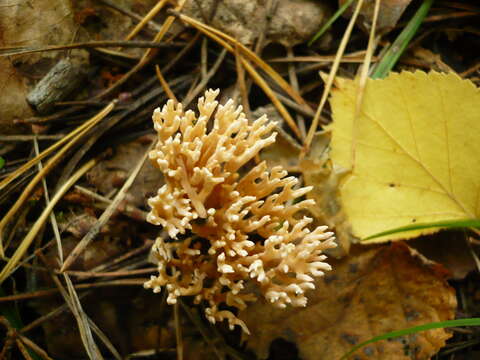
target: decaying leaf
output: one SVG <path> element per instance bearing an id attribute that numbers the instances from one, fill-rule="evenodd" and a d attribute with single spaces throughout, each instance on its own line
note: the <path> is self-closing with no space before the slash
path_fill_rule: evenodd
<path id="1" fill-rule="evenodd" d="M 309 294 L 309 303 L 306 308 L 278 310 L 259 302 L 242 313 L 241 317 L 250 329 L 252 334 L 247 340 L 247 344 L 262 360 L 267 357 L 270 344 L 275 338 L 282 338 L 297 345 L 301 359 L 337 360 L 354 345 L 377 335 L 430 322 L 452 319 L 455 313 L 456 303 L 455 291 L 445 282 L 446 272 L 440 265 L 429 262 L 420 256 L 403 243 L 395 243 L 391 245 L 371 248 L 357 248 L 352 251 L 352 256 L 339 261 L 332 261 L 333 271 L 317 282 L 316 289 Z M 440 349 L 451 335 L 446 329 L 437 329 L 388 341 L 377 342 L 357 351 L 352 359 L 390 359 L 394 360 L 421 359 L 428 359 Z"/>
<path id="2" fill-rule="evenodd" d="M 361 238 L 387 230 L 411 224 L 471 218 L 478 218 L 480 214 L 480 144 L 477 137 L 480 132 L 479 116 L 480 92 L 470 81 L 460 79 L 457 75 L 432 72 L 428 74 L 418 71 L 414 73 L 405 72 L 394 74 L 383 80 L 368 80 L 361 111 L 358 118 L 354 120 L 357 87 L 355 81 L 339 79 L 331 100 L 334 120 L 331 126 L 332 134 L 332 158 L 334 163 L 351 170 L 341 185 L 342 202 L 355 235 Z M 428 229 L 388 235 L 375 240 L 382 241 L 413 237 L 436 230 Z"/>

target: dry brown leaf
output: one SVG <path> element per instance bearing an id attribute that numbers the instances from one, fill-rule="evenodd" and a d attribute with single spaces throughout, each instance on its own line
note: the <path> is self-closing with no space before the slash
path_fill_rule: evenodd
<path id="1" fill-rule="evenodd" d="M 428 261 L 417 255 L 405 243 L 395 243 L 391 245 L 356 249 L 351 256 L 340 261 L 331 261 L 334 270 L 317 282 L 316 289 L 309 294 L 309 304 L 303 309 L 276 309 L 267 304 L 259 302 L 245 310 L 240 316 L 246 323 L 252 334 L 247 341 L 247 346 L 256 353 L 259 358 L 264 359 L 268 356 L 269 346 L 274 339 L 281 338 L 296 344 L 302 359 L 337 360 L 356 344 L 377 335 L 426 323 L 453 319 L 456 307 L 455 291 L 446 282 L 446 270 L 441 266 Z M 391 360 L 428 359 L 440 349 L 451 335 L 444 329 L 437 329 L 387 341 L 376 342 L 359 350 L 352 358 L 357 359 L 387 359 Z"/>

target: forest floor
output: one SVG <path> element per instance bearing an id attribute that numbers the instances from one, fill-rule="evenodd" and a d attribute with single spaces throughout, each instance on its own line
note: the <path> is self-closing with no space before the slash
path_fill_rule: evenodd
<path id="1" fill-rule="evenodd" d="M 446 105 L 453 117 L 471 105 L 463 90 L 479 101 L 480 65 L 480 6 L 474 1 L 390 0 L 368 1 L 356 12 L 358 1 L 270 0 L 172 1 L 141 0 L 19 1 L 0 12 L 0 264 L 0 359 L 339 359 L 353 347 L 376 336 L 388 335 L 350 354 L 350 359 L 480 359 L 480 271 L 478 225 L 480 197 L 472 191 L 464 196 L 474 202 L 471 222 L 439 226 L 443 231 L 417 230 L 416 235 L 389 235 L 372 244 L 363 243 L 364 235 L 349 208 L 371 206 L 367 195 L 352 206 L 348 201 L 342 175 L 336 172 L 336 122 L 349 87 L 336 79 L 357 79 L 360 96 L 351 109 L 372 109 L 396 120 L 397 111 L 377 105 L 397 102 L 399 96 L 388 93 L 389 85 L 375 93 L 368 77 L 388 82 L 390 73 L 412 72 L 406 98 L 422 99 L 427 90 L 416 94 L 421 80 L 427 89 L 436 73 L 459 74 L 453 78 L 434 78 L 462 89 L 453 97 L 467 103 Z M 251 122 L 266 113 L 270 121 L 276 121 L 277 141 L 245 166 L 244 172 L 263 159 L 270 167 L 280 165 L 313 189 L 309 195 L 318 205 L 308 213 L 316 226 L 327 224 L 337 237 L 339 247 L 326 253 L 333 270 L 316 280 L 316 289 L 307 292 L 308 306 L 274 309 L 260 299 L 236 315 L 249 327 L 250 336 L 237 326 L 232 332 L 225 322 L 212 325 L 204 315 L 205 306 L 186 296 L 175 305 L 167 304 L 167 290 L 156 293 L 142 285 L 159 271 L 150 250 L 156 238 L 169 238 L 161 227 L 148 223 L 149 200 L 165 182 L 162 174 L 146 157 L 157 137 L 152 122 L 152 112 L 171 99 L 197 112 L 197 102 L 207 89 L 220 89 L 219 104 L 233 98 Z M 478 126 L 459 121 L 466 138 L 456 137 L 467 165 L 456 170 L 465 174 L 478 163 Z M 410 223 L 450 220 L 423 218 L 423 194 L 406 206 L 416 215 Z M 390 336 L 390 332 L 434 323 L 428 327 Z M 372 227 L 367 236 L 397 226 Z M 383 190 L 398 189 L 395 176 Z M 390 201 L 394 213 L 403 193 Z M 435 125 L 422 129 L 435 135 Z M 394 165 L 400 173 L 411 168 Z M 439 100 L 431 91 L 431 103 Z M 381 167 L 370 158 L 374 170 Z M 453 319 L 469 321 L 449 324 Z"/>

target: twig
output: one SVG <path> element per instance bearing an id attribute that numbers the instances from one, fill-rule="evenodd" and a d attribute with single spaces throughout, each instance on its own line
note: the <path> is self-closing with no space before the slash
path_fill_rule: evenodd
<path id="1" fill-rule="evenodd" d="M 167 48 L 182 47 L 186 44 L 182 42 L 172 42 L 166 43 L 158 41 L 131 41 L 133 40 L 124 41 L 114 40 L 116 41 L 103 40 L 101 41 L 91 41 L 59 45 L 41 46 L 9 47 L 0 47 L 0 57 L 3 57 L 15 55 L 23 55 L 41 52 L 58 51 L 81 48 L 88 49 L 117 47 L 132 48 L 162 49 Z"/>
<path id="2" fill-rule="evenodd" d="M 149 279 L 145 278 L 134 278 L 132 279 L 123 279 L 113 280 L 102 282 L 96 282 L 92 283 L 80 284 L 75 285 L 75 289 L 90 289 L 103 287 L 120 286 L 133 286 L 137 287 L 142 285 Z M 49 296 L 56 294 L 58 291 L 58 289 L 48 289 L 44 290 L 40 290 L 33 292 L 14 295 L 0 297 L 0 303 L 3 302 L 16 301 Z"/>
<path id="3" fill-rule="evenodd" d="M 57 134 L 53 135 L 0 135 L 0 141 L 6 141 L 4 142 L 11 141 L 13 142 L 18 141 L 32 141 L 35 137 L 39 140 L 58 140 L 63 138 L 67 135 L 65 134 Z M 9 165 L 12 163 L 8 163 Z"/>

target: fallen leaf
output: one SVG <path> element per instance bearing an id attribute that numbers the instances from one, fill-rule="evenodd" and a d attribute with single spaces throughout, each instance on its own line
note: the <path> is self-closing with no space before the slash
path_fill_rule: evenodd
<path id="1" fill-rule="evenodd" d="M 276 309 L 269 304 L 259 301 L 240 314 L 241 319 L 245 321 L 252 334 L 247 341 L 247 345 L 261 359 L 267 358 L 270 344 L 279 337 L 298 346 L 300 357 L 305 360 L 315 359 L 330 360 L 337 360 L 356 344 L 381 334 L 431 322 L 454 319 L 456 304 L 455 290 L 446 283 L 446 270 L 440 265 L 433 263 L 418 255 L 405 244 L 400 242 L 390 245 L 371 248 L 359 247 L 352 249 L 352 255 L 339 261 L 330 261 L 334 270 L 317 281 L 316 288 L 310 292 L 307 307 L 301 308 Z M 387 341 L 380 341 L 365 347 L 356 352 L 351 359 L 389 359 L 393 360 L 428 359 L 442 347 L 451 335 L 446 329 L 436 329 Z"/>
<path id="2" fill-rule="evenodd" d="M 478 218 L 480 209 L 480 143 L 477 138 L 480 131 L 479 113 L 480 91 L 469 80 L 463 80 L 454 74 L 426 73 L 418 71 L 414 73 L 405 72 L 391 74 L 387 79 L 367 81 L 362 108 L 358 118 L 354 120 L 357 87 L 353 80 L 338 79 L 330 102 L 333 112 L 331 155 L 334 163 L 351 170 L 340 186 L 342 202 L 355 235 L 361 238 L 391 229 L 416 223 L 427 223 L 440 221 Z M 398 233 L 376 238 L 375 242 L 414 237 L 439 230 L 430 228 L 406 233 Z"/>

